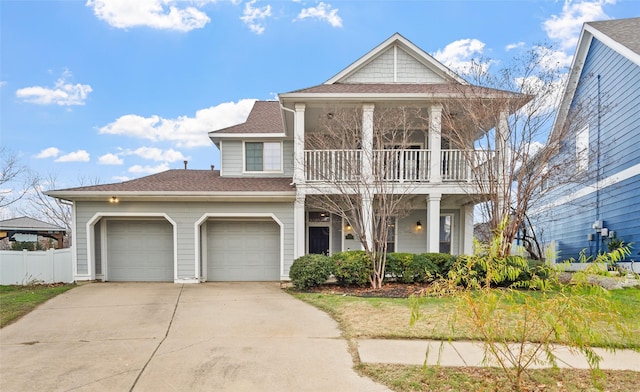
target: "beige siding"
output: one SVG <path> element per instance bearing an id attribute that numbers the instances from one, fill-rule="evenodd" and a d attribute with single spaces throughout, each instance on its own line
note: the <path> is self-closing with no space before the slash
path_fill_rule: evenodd
<path id="1" fill-rule="evenodd" d="M 248 176 L 255 177 L 289 177 L 293 176 L 293 141 L 287 140 L 283 142 L 283 173 L 251 173 L 249 174 L 243 173 L 243 140 L 225 140 L 221 142 L 221 175 L 232 177 Z"/>
<path id="2" fill-rule="evenodd" d="M 426 225 L 427 219 L 426 210 L 414 210 L 407 216 L 399 220 L 399 224 L 397 225 L 396 250 L 397 252 L 418 253 L 423 253 L 427 251 L 427 246 Z M 416 228 L 416 223 L 419 219 L 423 225 L 423 229 L 419 231 Z"/>
<path id="3" fill-rule="evenodd" d="M 344 80 L 345 83 L 392 83 L 394 80 L 394 59 L 393 48 L 390 48 L 365 66 Z"/>
<path id="4" fill-rule="evenodd" d="M 344 79 L 343 83 L 442 83 L 446 82 L 443 78 L 401 48 L 397 48 L 394 56 L 394 48 L 391 47 L 376 58 L 372 60 L 356 72 Z"/>
<path id="5" fill-rule="evenodd" d="M 397 58 L 398 76 L 397 83 L 441 83 L 446 82 L 441 77 L 404 51 L 399 49 L 397 52 Z"/>
<path id="6" fill-rule="evenodd" d="M 86 224 L 96 213 L 119 214 L 166 213 L 177 225 L 177 268 L 178 278 L 190 279 L 195 277 L 195 244 L 194 225 L 197 220 L 207 213 L 234 213 L 241 214 L 262 213 L 272 213 L 281 221 L 284 227 L 284 268 L 283 275 L 287 276 L 291 264 L 293 260 L 293 203 L 216 203 L 194 202 L 130 202 L 122 201 L 117 204 L 111 204 L 106 202 L 77 202 L 77 238 L 76 236 L 78 274 L 83 275 L 88 274 L 87 263 L 88 257 Z"/>

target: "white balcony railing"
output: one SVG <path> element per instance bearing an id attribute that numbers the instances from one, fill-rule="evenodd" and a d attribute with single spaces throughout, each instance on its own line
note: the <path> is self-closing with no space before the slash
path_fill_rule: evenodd
<path id="1" fill-rule="evenodd" d="M 374 150 L 372 163 L 373 179 L 391 182 L 431 182 L 433 178 L 430 168 L 431 151 L 427 150 L 408 149 L 404 150 L 396 149 Z M 361 172 L 364 156 L 362 150 L 305 150 L 305 180 L 311 182 L 357 181 L 361 176 Z M 447 182 L 464 181 L 470 181 L 479 174 L 489 180 L 488 163 L 493 159 L 494 153 L 489 151 L 440 150 L 440 179 Z"/>

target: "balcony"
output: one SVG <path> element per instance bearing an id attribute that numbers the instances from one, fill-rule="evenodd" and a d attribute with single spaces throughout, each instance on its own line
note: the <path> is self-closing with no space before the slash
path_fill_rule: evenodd
<path id="1" fill-rule="evenodd" d="M 396 182 L 400 183 L 409 182 L 423 183 L 428 182 L 464 182 L 473 181 L 474 175 L 481 175 L 489 180 L 488 163 L 494 156 L 494 152 L 488 151 L 441 150 L 439 160 L 440 174 L 438 179 L 432 175 L 430 161 L 432 155 L 430 150 L 412 149 L 387 149 L 373 151 L 373 159 L 367 159 L 364 150 L 304 150 L 305 182 L 325 182 L 329 183 L 357 181 L 361 178 L 362 174 L 363 163 L 367 160 L 371 161 L 373 181 Z"/>

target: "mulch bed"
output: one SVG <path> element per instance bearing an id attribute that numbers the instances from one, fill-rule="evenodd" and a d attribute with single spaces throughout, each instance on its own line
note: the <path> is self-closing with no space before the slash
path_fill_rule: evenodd
<path id="1" fill-rule="evenodd" d="M 384 283 L 383 287 L 379 289 L 374 289 L 369 286 L 342 286 L 335 284 L 325 284 L 310 289 L 309 292 L 313 292 L 326 294 L 343 295 L 363 297 L 394 298 L 407 298 L 412 295 L 418 295 L 429 285 L 423 284 L 404 284 L 392 282 Z"/>

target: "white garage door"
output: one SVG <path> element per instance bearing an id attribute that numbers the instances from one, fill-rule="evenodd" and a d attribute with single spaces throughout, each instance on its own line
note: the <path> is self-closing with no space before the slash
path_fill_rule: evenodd
<path id="1" fill-rule="evenodd" d="M 208 221 L 207 226 L 207 281 L 280 281 L 280 230 L 279 225 L 272 221 Z"/>
<path id="2" fill-rule="evenodd" d="M 151 220 L 147 221 L 133 220 L 113 220 L 107 222 L 107 280 L 112 281 L 174 281 L 173 226 L 165 220 Z"/>

